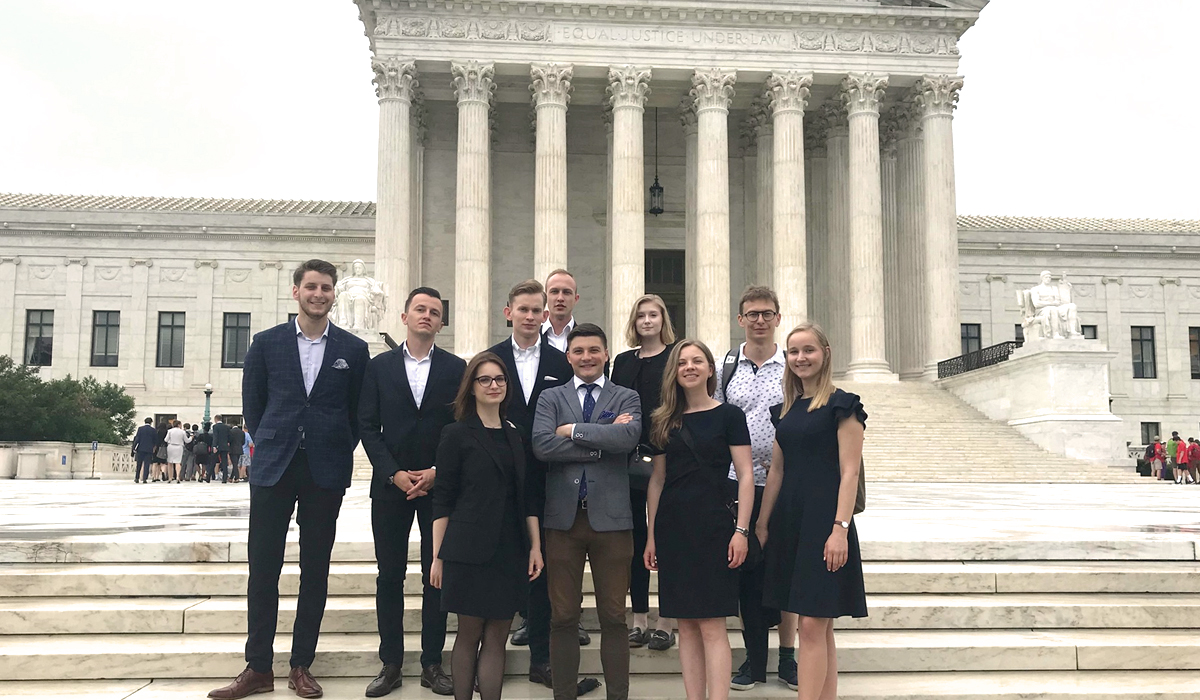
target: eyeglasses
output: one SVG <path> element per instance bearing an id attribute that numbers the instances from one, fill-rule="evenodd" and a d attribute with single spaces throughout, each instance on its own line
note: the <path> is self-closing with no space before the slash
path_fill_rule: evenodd
<path id="1" fill-rule="evenodd" d="M 493 385 L 500 387 L 506 386 L 507 381 L 507 377 L 503 375 L 499 375 L 495 376 L 478 376 L 473 380 L 482 387 L 487 387 Z"/>
<path id="2" fill-rule="evenodd" d="M 743 317 L 753 322 L 760 320 L 768 321 L 769 322 L 775 319 L 778 314 L 774 311 L 766 310 L 768 311 L 752 311 L 744 313 Z"/>

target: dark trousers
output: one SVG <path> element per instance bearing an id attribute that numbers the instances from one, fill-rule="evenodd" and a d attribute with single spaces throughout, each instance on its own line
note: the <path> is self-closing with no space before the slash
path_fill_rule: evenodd
<path id="1" fill-rule="evenodd" d="M 581 615 L 583 579 L 585 563 L 590 560 L 601 631 L 601 659 L 607 691 L 607 700 L 627 700 L 629 688 L 629 652 L 625 602 L 633 544 L 630 530 L 597 532 L 591 528 L 586 510 L 579 508 L 571 530 L 546 530 L 546 569 L 552 611 L 550 649 L 554 700 L 572 700 L 576 699 L 580 651 L 577 629 Z"/>
<path id="2" fill-rule="evenodd" d="M 314 660 L 319 633 L 327 598 L 330 558 L 336 535 L 336 523 L 345 489 L 322 489 L 313 482 L 305 450 L 298 450 L 287 469 L 274 486 L 251 486 L 248 546 L 249 578 L 247 594 L 248 632 L 245 654 L 248 665 L 258 673 L 272 671 L 273 645 L 278 619 L 279 596 L 278 583 L 284 557 L 286 538 L 294 509 L 300 535 L 300 587 L 292 639 L 290 667 L 310 667 Z"/>
<path id="3" fill-rule="evenodd" d="M 218 465 L 221 473 L 221 482 L 223 483 L 228 480 L 229 460 L 229 451 L 218 451 L 216 455 L 217 467 Z M 215 477 L 215 468 L 213 474 Z"/>
<path id="4" fill-rule="evenodd" d="M 548 575 L 543 574 L 529 584 L 529 598 L 527 606 L 526 623 L 529 640 L 530 660 L 530 667 L 544 666 L 550 662 L 550 641 L 551 607 L 548 589 Z M 543 560 L 546 561 L 546 531 L 542 528 L 541 537 Z"/>
<path id="5" fill-rule="evenodd" d="M 422 596 L 421 653 L 420 662 L 423 667 L 442 663 L 442 653 L 446 640 L 447 614 L 441 607 L 441 590 L 430 585 L 429 576 L 432 559 L 432 497 L 425 496 L 412 500 L 394 500 L 372 499 L 371 511 L 373 536 L 378 569 L 376 600 L 377 624 L 380 637 L 379 658 L 385 664 L 402 664 L 404 652 L 404 583 L 408 562 L 409 532 L 415 515 L 420 533 Z"/>
<path id="6" fill-rule="evenodd" d="M 630 499 L 633 517 L 633 555 L 631 559 L 631 568 L 629 592 L 633 613 L 649 613 L 649 603 L 650 571 L 645 567 L 643 558 L 648 538 L 647 507 L 647 491 L 630 488 Z"/>
<path id="7" fill-rule="evenodd" d="M 765 586 L 765 566 L 760 562 L 758 566 L 748 570 L 744 568 L 739 571 L 739 608 L 742 621 L 742 635 L 752 679 L 758 682 L 766 682 L 770 629 L 780 622 L 780 612 L 762 605 Z M 760 512 L 764 488 L 756 485 L 753 508 L 749 529 L 753 534 Z M 731 498 L 737 498 L 737 481 L 727 479 L 727 486 Z"/>
<path id="8" fill-rule="evenodd" d="M 141 480 L 142 481 L 148 480 L 153 459 L 153 453 L 147 452 L 136 452 L 135 481 Z"/>

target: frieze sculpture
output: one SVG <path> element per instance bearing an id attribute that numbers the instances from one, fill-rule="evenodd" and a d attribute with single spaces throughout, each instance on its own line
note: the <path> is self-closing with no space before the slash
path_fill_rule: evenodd
<path id="1" fill-rule="evenodd" d="M 1026 339 L 1076 339 L 1084 337 L 1078 320 L 1076 304 L 1072 303 L 1072 285 L 1068 282 L 1064 272 L 1057 284 L 1052 283 L 1052 274 L 1048 271 L 1043 271 L 1040 275 L 1040 284 L 1028 290 L 1022 290 L 1017 293 L 1017 301 L 1023 312 L 1022 328 Z"/>
<path id="2" fill-rule="evenodd" d="M 360 259 L 355 259 L 351 266 L 351 274 L 339 281 L 335 288 L 335 301 L 330 313 L 331 319 L 337 327 L 352 331 L 376 331 L 387 304 L 387 294 L 379 282 L 367 276 L 365 263 Z"/>

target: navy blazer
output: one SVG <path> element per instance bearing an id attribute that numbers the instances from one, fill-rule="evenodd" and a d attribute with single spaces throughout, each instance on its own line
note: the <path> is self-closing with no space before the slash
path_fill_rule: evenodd
<path id="1" fill-rule="evenodd" d="M 158 440 L 157 430 L 151 424 L 143 424 L 136 432 L 132 447 L 134 452 L 146 455 L 153 454 Z"/>
<path id="2" fill-rule="evenodd" d="M 398 471 L 422 470 L 433 466 L 442 429 L 454 422 L 453 405 L 466 365 L 464 360 L 438 347 L 433 346 L 429 375 L 421 405 L 418 409 L 409 384 L 401 345 L 370 360 L 364 379 L 358 414 L 363 445 L 372 465 L 371 497 L 389 500 L 405 500 L 407 495 L 393 484 L 392 477 Z"/>
<path id="3" fill-rule="evenodd" d="M 243 414 L 246 425 L 256 442 L 254 464 L 251 470 L 251 485 L 274 486 L 286 470 L 303 439 L 313 480 L 322 489 L 343 489 L 349 486 L 353 469 L 353 453 L 359 439 L 357 413 L 362 382 L 370 357 L 366 342 L 330 323 L 321 368 L 310 394 L 306 395 L 297 342 L 295 322 L 287 322 L 256 334 L 245 358 L 243 372 Z"/>

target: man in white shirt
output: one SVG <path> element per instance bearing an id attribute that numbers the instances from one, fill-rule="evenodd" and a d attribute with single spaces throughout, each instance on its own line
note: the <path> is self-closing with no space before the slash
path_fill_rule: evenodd
<path id="1" fill-rule="evenodd" d="M 566 353 L 568 335 L 576 324 L 573 315 L 573 311 L 579 299 L 577 283 L 572 274 L 564 269 L 556 269 L 546 279 L 546 294 L 548 298 L 548 317 L 542 324 L 542 335 L 553 347 L 561 352 Z"/>

